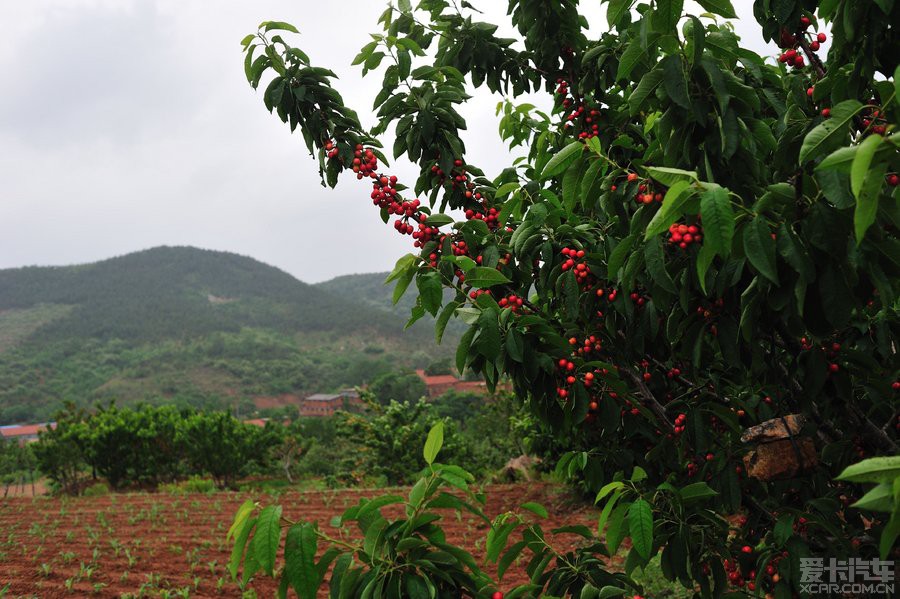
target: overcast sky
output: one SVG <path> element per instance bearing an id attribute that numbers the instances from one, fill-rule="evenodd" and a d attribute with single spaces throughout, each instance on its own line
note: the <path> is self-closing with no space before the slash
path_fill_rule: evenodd
<path id="1" fill-rule="evenodd" d="M 252 91 L 244 79 L 239 40 L 266 19 L 294 22 L 303 34 L 295 41 L 317 65 L 332 68 L 341 78 L 337 86 L 348 104 L 358 110 L 367 127 L 374 123 L 368 110 L 379 87 L 379 73 L 362 80 L 359 69 L 349 65 L 387 3 L 379 0 L 324 2 L 301 0 L 0 0 L 0 72 L 5 74 L 0 109 L 0 268 L 89 262 L 159 245 L 190 245 L 245 254 L 281 268 L 306 281 L 317 282 L 342 274 L 388 270 L 399 256 L 411 250 L 410 240 L 382 224 L 368 197 L 369 186 L 347 177 L 333 190 L 324 189 L 301 139 L 263 108 L 261 93 Z M 510 158 L 498 137 L 494 109 L 500 98 L 481 93 L 466 106 L 468 159 L 493 176 Z M 741 18 L 736 25 L 746 44 L 761 53 L 775 53 L 762 42 L 748 2 L 736 1 Z M 491 22 L 505 22 L 505 0 L 473 0 Z M 597 1 L 581 2 L 596 31 L 605 25 L 605 9 Z M 415 169 L 399 162 L 390 170 L 411 184 Z"/>

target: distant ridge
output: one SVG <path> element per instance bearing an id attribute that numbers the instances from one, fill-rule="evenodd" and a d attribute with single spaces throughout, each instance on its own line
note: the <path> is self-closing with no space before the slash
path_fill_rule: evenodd
<path id="1" fill-rule="evenodd" d="M 191 405 L 247 404 L 256 396 L 323 391 L 364 382 L 389 367 L 420 366 L 434 356 L 452 352 L 453 342 L 441 348 L 435 347 L 430 322 L 424 320 L 405 331 L 413 294 L 399 308 L 390 305 L 391 286 L 383 286 L 384 274 L 351 275 L 316 285 L 306 284 L 277 268 L 238 254 L 194 248 L 163 246 L 83 265 L 57 267 L 28 267 L 0 270 L 0 423 L 47 418 L 67 399 L 82 405 L 113 398 L 122 403 L 142 400 L 179 402 Z"/>

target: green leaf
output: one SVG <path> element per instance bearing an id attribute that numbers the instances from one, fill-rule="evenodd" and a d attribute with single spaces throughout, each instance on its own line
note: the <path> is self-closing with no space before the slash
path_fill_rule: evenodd
<path id="1" fill-rule="evenodd" d="M 681 208 L 694 194 L 695 190 L 688 181 L 678 181 L 670 186 L 663 200 L 661 207 L 656 213 L 649 223 L 645 232 L 645 239 L 649 239 L 663 232 L 681 216 Z"/>
<path id="2" fill-rule="evenodd" d="M 705 482 L 696 482 L 681 488 L 679 492 L 683 502 L 687 504 L 695 501 L 699 501 L 716 496 L 718 492 L 714 490 Z"/>
<path id="3" fill-rule="evenodd" d="M 608 261 L 608 276 L 611 278 L 617 278 L 619 269 L 620 270 L 629 254 L 632 247 L 636 239 L 636 235 L 632 234 L 622 239 L 619 243 L 613 250 L 610 255 Z"/>
<path id="4" fill-rule="evenodd" d="M 431 429 L 427 437 L 423 452 L 426 463 L 432 465 L 441 448 L 443 443 L 444 433 L 444 423 L 439 420 Z"/>
<path id="5" fill-rule="evenodd" d="M 634 0 L 610 0 L 607 10 L 607 21 L 610 28 L 615 27 L 630 8 Z"/>
<path id="6" fill-rule="evenodd" d="M 288 531 L 286 536 L 284 553 L 285 563 L 285 577 L 300 599 L 316 599 L 320 581 L 315 561 L 317 546 L 317 537 L 314 525 L 310 523 L 294 524 Z"/>
<path id="7" fill-rule="evenodd" d="M 278 505 L 264 507 L 257 519 L 256 531 L 251 542 L 254 557 L 263 571 L 270 575 L 274 575 L 274 566 L 281 539 L 281 529 L 280 522 L 282 511 L 282 507 Z"/>
<path id="8" fill-rule="evenodd" d="M 613 481 L 603 486 L 597 494 L 595 500 L 595 504 L 599 503 L 602 499 L 614 491 L 620 488 L 624 487 L 624 482 L 620 481 Z"/>
<path id="9" fill-rule="evenodd" d="M 859 509 L 863 509 L 871 511 L 887 512 L 891 512 L 893 508 L 893 492 L 892 485 L 886 482 L 878 485 L 870 490 L 862 497 L 850 506 Z"/>
<path id="10" fill-rule="evenodd" d="M 731 248 L 731 243 L 734 231 L 734 215 L 727 190 L 719 186 L 713 186 L 700 194 L 703 231 L 704 237 L 703 243 L 704 247 L 710 247 L 715 253 L 724 257 L 729 255 Z"/>
<path id="11" fill-rule="evenodd" d="M 657 0 L 656 7 L 652 17 L 655 30 L 663 34 L 668 34 L 674 31 L 683 11 L 683 6 L 684 0 Z"/>
<path id="12" fill-rule="evenodd" d="M 659 68 L 654 68 L 643 76 L 638 84 L 627 98 L 630 115 L 634 115 L 639 112 L 644 102 L 662 81 L 663 77 L 663 71 Z"/>
<path id="13" fill-rule="evenodd" d="M 627 534 L 628 521 L 624 518 L 631 504 L 625 503 L 621 503 L 612 510 L 608 520 L 608 526 L 606 532 L 606 541 L 611 554 L 615 554 L 622 541 Z M 614 494 L 613 498 L 617 497 Z"/>
<path id="14" fill-rule="evenodd" d="M 519 506 L 523 509 L 530 511 L 535 514 L 542 518 L 548 518 L 548 513 L 545 507 L 537 503 L 533 502 L 527 502 Z"/>
<path id="15" fill-rule="evenodd" d="M 232 579 L 237 579 L 237 572 L 243 558 L 248 539 L 251 531 L 256 523 L 256 518 L 245 518 L 242 523 L 235 531 L 234 536 L 235 540 L 228 565 L 228 569 Z M 249 563 L 244 565 L 249 567 Z M 248 562 L 250 556 L 248 554 Z M 252 554 L 252 547 L 250 552 Z"/>
<path id="16" fill-rule="evenodd" d="M 891 482 L 895 478 L 900 477 L 900 456 L 891 456 L 889 457 L 877 457 L 867 459 L 847 467 L 842 472 L 836 479 L 841 480 L 858 483 L 863 482 L 878 483 L 885 482 Z"/>
<path id="17" fill-rule="evenodd" d="M 618 587 L 608 585 L 601 588 L 597 599 L 609 599 L 613 597 L 617 597 L 626 594 L 626 590 Z"/>
<path id="18" fill-rule="evenodd" d="M 506 351 L 509 357 L 513 360 L 520 363 L 524 362 L 524 347 L 525 343 L 521 332 L 515 328 L 511 328 L 508 332 L 506 338 Z"/>
<path id="19" fill-rule="evenodd" d="M 685 182 L 689 184 L 699 181 L 696 171 L 688 171 L 680 169 L 664 167 L 647 167 L 647 171 L 650 177 L 668 187 L 674 186 L 676 183 Z"/>
<path id="20" fill-rule="evenodd" d="M 628 515 L 628 519 L 630 534 L 634 548 L 644 559 L 650 559 L 653 543 L 653 516 L 651 507 L 649 503 L 642 499 L 639 499 L 629 506 Z"/>
<path id="21" fill-rule="evenodd" d="M 428 270 L 417 275 L 416 282 L 422 304 L 425 309 L 435 317 L 440 309 L 443 297 L 443 289 L 440 274 L 435 270 Z"/>
<path id="22" fill-rule="evenodd" d="M 706 284 L 706 274 L 710 265 L 715 257 L 716 252 L 712 245 L 707 243 L 703 243 L 701 248 L 697 255 L 696 264 L 697 273 L 701 288 L 705 295 L 707 293 Z"/>
<path id="23" fill-rule="evenodd" d="M 701 5 L 706 11 L 728 18 L 738 18 L 730 0 L 697 0 L 697 3 Z"/>
<path id="24" fill-rule="evenodd" d="M 273 30 L 282 30 L 291 32 L 300 34 L 299 33 L 295 26 L 285 22 L 273 21 L 265 21 L 260 24 L 260 28 L 264 28 L 266 32 Z"/>
<path id="25" fill-rule="evenodd" d="M 438 213 L 427 216 L 426 222 L 428 226 L 438 227 L 455 222 L 454 218 L 450 216 L 445 214 Z"/>
<path id="26" fill-rule="evenodd" d="M 858 201 L 865 180 L 870 168 L 872 160 L 876 151 L 883 140 L 882 136 L 873 134 L 864 139 L 854 157 L 852 163 L 850 172 L 851 186 L 851 190 Z"/>
<path id="27" fill-rule="evenodd" d="M 557 152 L 546 164 L 541 175 L 542 180 L 562 173 L 571 163 L 584 149 L 584 144 L 580 141 L 574 141 Z"/>
<path id="28" fill-rule="evenodd" d="M 460 305 L 460 302 L 452 301 L 445 306 L 436 320 L 435 327 L 435 337 L 436 343 L 440 344 L 447 325 L 450 319 Z"/>
<path id="29" fill-rule="evenodd" d="M 252 513 L 255 507 L 254 501 L 248 499 L 241 505 L 235 515 L 234 521 L 229 529 L 226 537 L 226 541 L 230 540 L 243 526 L 246 521 Z"/>
<path id="30" fill-rule="evenodd" d="M 636 38 L 631 40 L 620 58 L 616 76 L 616 80 L 628 79 L 632 71 L 640 59 L 646 55 L 646 49 L 643 47 L 639 38 Z"/>
<path id="31" fill-rule="evenodd" d="M 477 326 L 472 324 L 463 335 L 457 347 L 455 355 L 455 363 L 458 373 L 462 375 L 468 362 L 469 354 L 473 338 L 477 330 Z"/>
<path id="32" fill-rule="evenodd" d="M 487 308 L 482 311 L 477 323 L 479 334 L 473 345 L 473 349 L 483 356 L 491 360 L 495 359 L 499 355 L 500 349 L 500 339 L 498 313 L 495 308 Z"/>
<path id="33" fill-rule="evenodd" d="M 527 545 L 527 541 L 520 541 L 510 547 L 499 561 L 497 567 L 497 577 L 498 581 L 502 580 L 504 574 Z"/>
<path id="34" fill-rule="evenodd" d="M 884 183 L 888 165 L 884 163 L 879 163 L 868 170 L 857 200 L 854 215 L 854 228 L 857 244 L 861 243 L 868 229 L 875 221 L 877 216 L 879 196 Z"/>
<path id="35" fill-rule="evenodd" d="M 863 104 L 855 100 L 847 100 L 838 104 L 832 108 L 830 117 L 810 131 L 805 137 L 799 153 L 799 161 L 803 163 L 812 160 L 833 150 L 847 139 L 849 132 L 848 127 L 857 113 L 863 108 Z"/>
<path id="36" fill-rule="evenodd" d="M 663 84 L 665 89 L 671 100 L 680 106 L 686 109 L 691 109 L 690 99 L 688 95 L 687 82 L 683 64 L 679 56 L 671 55 L 664 58 L 661 64 L 663 71 Z"/>
<path id="37" fill-rule="evenodd" d="M 674 282 L 668 272 L 665 265 L 665 258 L 661 241 L 659 238 L 648 240 L 645 246 L 644 251 L 645 262 L 649 273 L 655 283 L 667 291 L 673 294 L 677 294 L 677 289 Z"/>
<path id="38" fill-rule="evenodd" d="M 495 285 L 508 283 L 511 281 L 497 269 L 488 267 L 475 267 L 466 273 L 466 283 L 470 285 L 474 288 L 487 288 Z"/>
<path id="39" fill-rule="evenodd" d="M 746 225 L 743 232 L 743 243 L 745 252 L 750 262 L 761 274 L 774 283 L 778 284 L 777 270 L 775 261 L 776 245 L 768 225 L 763 217 L 757 216 Z"/>
<path id="40" fill-rule="evenodd" d="M 486 543 L 486 557 L 487 561 L 493 563 L 497 561 L 501 552 L 506 546 L 507 540 L 511 532 L 515 529 L 518 524 L 517 520 L 509 520 L 498 527 L 493 525 L 487 536 Z"/>

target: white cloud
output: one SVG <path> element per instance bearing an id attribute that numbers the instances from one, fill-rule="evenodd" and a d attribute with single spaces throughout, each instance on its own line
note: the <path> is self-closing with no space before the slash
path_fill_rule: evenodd
<path id="1" fill-rule="evenodd" d="M 377 74 L 362 80 L 358 68 L 349 66 L 385 6 L 382 1 L 308 2 L 277 0 L 203 2 L 199 0 L 33 0 L 0 3 L 0 67 L 7 81 L 0 102 L 0 180 L 4 181 L 0 209 L 0 267 L 85 262 L 161 244 L 195 245 L 247 254 L 282 268 L 309 282 L 347 273 L 384 270 L 412 246 L 381 223 L 368 198 L 368 185 L 349 178 L 332 191 L 320 187 L 316 167 L 299 138 L 264 110 L 261 99 L 244 81 L 239 40 L 265 19 L 293 21 L 302 31 L 298 43 L 317 64 L 335 69 L 339 76 L 338 89 L 371 125 L 371 103 L 381 84 Z M 471 161 L 496 170 L 509 162 L 509 153 L 498 138 L 494 109 L 499 99 L 481 90 L 463 111 L 471 126 L 465 137 Z M 505 2 L 481 0 L 487 21 L 506 23 Z M 744 36 L 757 35 L 750 47 L 765 51 L 747 7 L 737 29 Z M 584 6 L 593 23 L 605 26 L 605 10 Z M 416 174 L 413 166 L 398 164 L 392 171 L 409 181 Z M 514 35 L 508 24 L 500 34 Z"/>

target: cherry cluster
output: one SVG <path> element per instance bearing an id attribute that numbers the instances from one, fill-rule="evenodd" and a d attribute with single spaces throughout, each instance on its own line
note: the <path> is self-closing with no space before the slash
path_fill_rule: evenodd
<path id="1" fill-rule="evenodd" d="M 599 125 L 600 111 L 596 108 L 586 107 L 573 97 L 570 97 L 570 89 L 567 81 L 561 78 L 557 78 L 557 84 L 556 93 L 563 98 L 561 104 L 569 112 L 566 116 L 566 121 L 564 125 L 567 128 L 575 127 L 579 129 L 578 139 L 588 139 L 599 135 Z"/>
<path id="2" fill-rule="evenodd" d="M 723 566 L 726 572 L 729 581 L 731 585 L 740 588 L 746 586 L 748 590 L 755 591 L 755 584 L 753 581 L 756 577 L 756 570 L 751 570 L 748 574 L 749 583 L 746 581 L 741 570 L 739 565 L 736 560 L 726 558 L 723 562 Z M 752 547 L 745 545 L 741 550 L 745 553 L 753 553 Z M 748 548 L 750 551 L 743 551 Z"/>
<path id="3" fill-rule="evenodd" d="M 563 358 L 558 361 L 557 365 L 560 372 L 564 379 L 565 383 L 570 385 L 576 383 L 575 372 L 575 365 L 573 361 Z M 560 399 L 567 400 L 569 393 L 568 389 L 567 389 L 562 386 L 557 386 L 557 395 Z"/>
<path id="4" fill-rule="evenodd" d="M 681 371 L 679 368 L 673 367 L 667 371 L 666 376 L 670 379 L 672 379 L 681 375 Z"/>
<path id="5" fill-rule="evenodd" d="M 524 302 L 523 298 L 518 296 L 515 294 L 511 294 L 506 297 L 501 298 L 498 302 L 498 305 L 502 308 L 509 307 L 512 312 L 515 313 L 522 308 Z"/>
<path id="6" fill-rule="evenodd" d="M 797 33 L 792 33 L 786 29 L 782 29 L 780 44 L 785 51 L 778 58 L 779 62 L 792 66 L 798 70 L 806 65 L 803 53 L 797 50 L 800 45 L 801 36 L 805 36 L 810 51 L 817 52 L 821 46 L 827 39 L 826 34 L 821 32 L 813 34 L 807 31 L 812 21 L 806 16 L 801 16 Z"/>
<path id="7" fill-rule="evenodd" d="M 561 250 L 561 254 L 566 257 L 561 266 L 563 271 L 574 270 L 576 281 L 583 286 L 587 281 L 591 273 L 590 269 L 584 262 L 577 262 L 585 257 L 585 250 L 577 250 L 566 247 Z"/>
<path id="8" fill-rule="evenodd" d="M 642 307 L 646 304 L 647 297 L 637 292 L 632 292 L 629 297 L 634 304 L 638 307 Z"/>
<path id="9" fill-rule="evenodd" d="M 679 413 L 676 417 L 674 425 L 674 434 L 679 435 L 684 432 L 687 416 L 683 413 Z"/>
<path id="10" fill-rule="evenodd" d="M 677 245 L 680 249 L 687 249 L 691 244 L 701 242 L 703 237 L 702 232 L 702 228 L 698 225 L 694 224 L 690 225 L 673 223 L 669 228 L 669 235 L 668 242 L 673 245 Z"/>
<path id="11" fill-rule="evenodd" d="M 655 192 L 648 188 L 647 184 L 641 183 L 638 187 L 635 197 L 635 202 L 639 204 L 648 205 L 654 203 L 652 202 L 662 203 L 664 198 L 664 193 L 660 191 Z"/>
<path id="12" fill-rule="evenodd" d="M 870 130 L 872 134 L 883 135 L 887 132 L 887 122 L 883 114 L 879 109 L 875 100 L 869 100 L 867 107 L 863 109 L 861 116 L 862 118 L 862 125 L 865 129 Z M 897 183 L 892 184 L 896 185 Z"/>
<path id="13" fill-rule="evenodd" d="M 376 177 L 378 165 L 377 157 L 371 148 L 364 148 L 361 144 L 357 144 L 354 153 L 354 158 L 352 162 L 352 171 L 357 174 L 357 179 L 362 179 L 367 176 L 372 177 Z M 337 149 L 333 147 L 330 153 L 336 156 Z M 329 141 L 325 147 L 328 152 L 328 144 L 333 143 Z"/>
<path id="14" fill-rule="evenodd" d="M 415 239 L 414 246 L 418 248 L 423 246 L 439 233 L 438 227 L 431 227 L 426 224 L 428 216 L 420 210 L 420 200 L 403 201 L 398 194 L 397 185 L 398 177 L 377 174 L 378 160 L 372 148 L 366 148 L 361 144 L 357 144 L 354 150 L 354 156 L 351 167 L 358 179 L 369 178 L 373 179 L 373 189 L 370 195 L 374 205 L 384 210 L 390 215 L 396 215 L 401 217 L 392 224 L 400 234 L 410 235 Z M 323 147 L 328 159 L 341 160 L 338 149 L 334 141 L 326 140 Z M 410 224 L 410 219 L 418 222 L 417 226 Z M 436 259 L 430 261 L 435 265 Z"/>
<path id="15" fill-rule="evenodd" d="M 602 351 L 602 340 L 595 335 L 591 335 L 584 338 L 584 340 L 579 344 L 577 337 L 571 337 L 568 343 L 574 347 L 578 346 L 574 353 L 581 355 L 588 354 L 595 351 L 598 352 Z M 588 372 L 589 378 L 586 374 L 585 382 L 586 386 L 590 386 L 589 381 L 593 381 L 594 375 Z"/>

